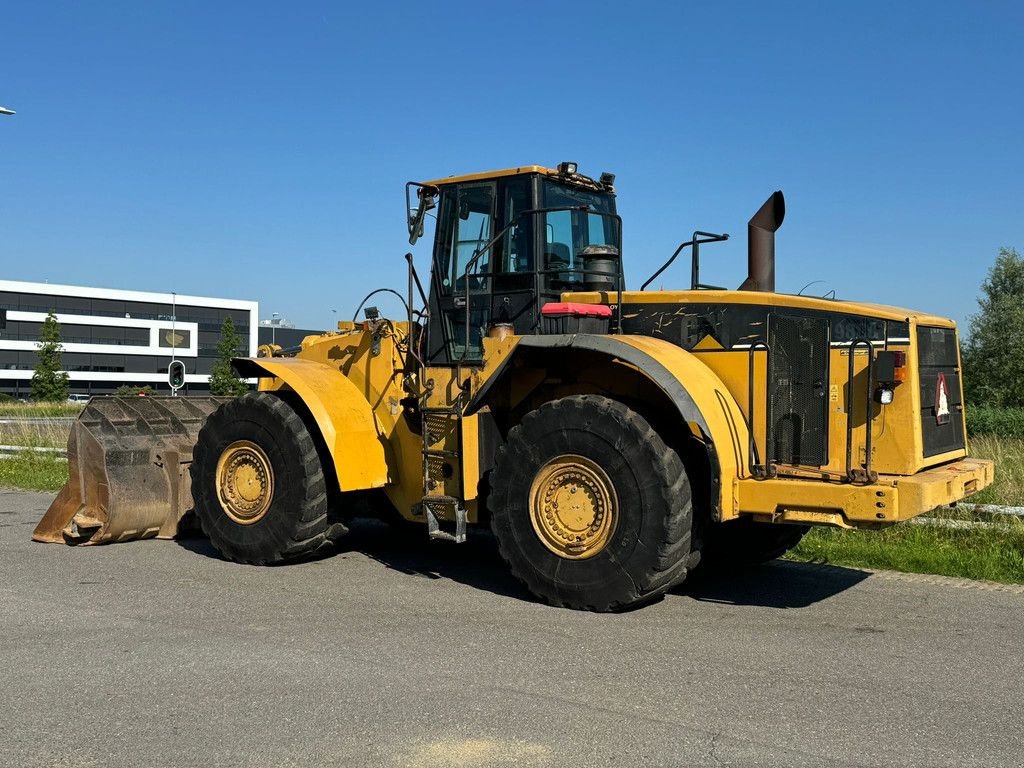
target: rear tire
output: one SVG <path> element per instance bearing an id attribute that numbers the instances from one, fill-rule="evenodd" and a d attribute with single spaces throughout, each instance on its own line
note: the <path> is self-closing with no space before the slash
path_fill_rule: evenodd
<path id="1" fill-rule="evenodd" d="M 210 416 L 199 433 L 190 471 L 196 514 L 206 535 L 225 559 L 266 566 L 324 554 L 348 530 L 343 523 L 331 521 L 328 489 L 316 442 L 300 415 L 286 402 L 272 393 L 251 393 L 226 403 Z"/>
<path id="2" fill-rule="evenodd" d="M 797 545 L 811 527 L 804 525 L 760 523 L 747 517 L 742 518 L 713 526 L 707 533 L 700 560 L 702 568 L 717 570 L 750 567 L 778 558 Z"/>
<path id="3" fill-rule="evenodd" d="M 501 554 L 513 572 L 533 594 L 556 606 L 597 611 L 623 610 L 653 600 L 686 577 L 691 547 L 692 506 L 689 480 L 678 454 L 669 447 L 642 416 L 619 402 L 597 395 L 567 397 L 540 406 L 509 432 L 507 441 L 497 454 L 489 498 L 492 526 Z"/>

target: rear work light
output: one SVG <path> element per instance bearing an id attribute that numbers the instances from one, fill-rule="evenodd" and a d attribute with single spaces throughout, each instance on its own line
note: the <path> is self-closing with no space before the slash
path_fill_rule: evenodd
<path id="1" fill-rule="evenodd" d="M 875 400 L 880 404 L 887 405 L 893 403 L 895 387 L 906 379 L 907 374 L 906 361 L 906 351 L 882 351 L 877 354 L 874 363 Z"/>

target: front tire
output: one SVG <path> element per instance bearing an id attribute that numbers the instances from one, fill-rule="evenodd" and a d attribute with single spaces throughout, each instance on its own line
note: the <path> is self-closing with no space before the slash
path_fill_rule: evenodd
<path id="1" fill-rule="evenodd" d="M 510 431 L 505 445 L 499 450 L 491 481 L 489 507 L 500 552 L 515 576 L 535 595 L 556 606 L 599 611 L 621 610 L 651 601 L 685 578 L 691 549 L 692 505 L 689 479 L 677 453 L 669 447 L 642 416 L 621 403 L 602 396 L 581 395 L 549 402 L 532 412 Z"/>
<path id="2" fill-rule="evenodd" d="M 348 530 L 341 522 L 330 522 L 327 486 L 321 458 L 312 435 L 300 415 L 288 403 L 270 392 L 252 393 L 226 403 L 210 416 L 199 433 L 190 471 L 196 514 L 206 535 L 225 558 L 238 562 L 262 565 L 277 564 L 315 556 L 327 551 Z"/>

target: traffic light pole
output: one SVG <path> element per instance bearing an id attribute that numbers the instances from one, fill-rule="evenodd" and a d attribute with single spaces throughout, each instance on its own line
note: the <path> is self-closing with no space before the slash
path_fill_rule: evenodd
<path id="1" fill-rule="evenodd" d="M 171 396 L 176 398 L 178 390 L 184 385 L 184 364 L 176 360 L 177 337 L 176 334 L 176 292 L 172 292 L 172 322 L 171 345 L 172 352 L 171 359 L 168 370 L 168 382 L 171 389 Z M 179 372 L 179 368 L 183 369 Z"/>

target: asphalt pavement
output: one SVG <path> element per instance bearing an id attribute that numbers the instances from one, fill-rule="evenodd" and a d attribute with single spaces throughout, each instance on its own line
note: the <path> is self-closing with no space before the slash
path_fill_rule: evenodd
<path id="1" fill-rule="evenodd" d="M 615 616 L 572 612 L 538 604 L 507 574 L 489 537 L 479 535 L 463 545 L 425 542 L 377 524 L 360 525 L 349 538 L 348 550 L 317 562 L 261 569 L 221 561 L 204 540 L 152 541 L 83 548 L 31 543 L 29 534 L 51 499 L 48 495 L 0 491 L 0 764 L 12 766 L 411 766 L 1024 766 L 1024 588 L 844 568 L 776 563 L 726 578 L 697 580 L 647 608 Z"/>

